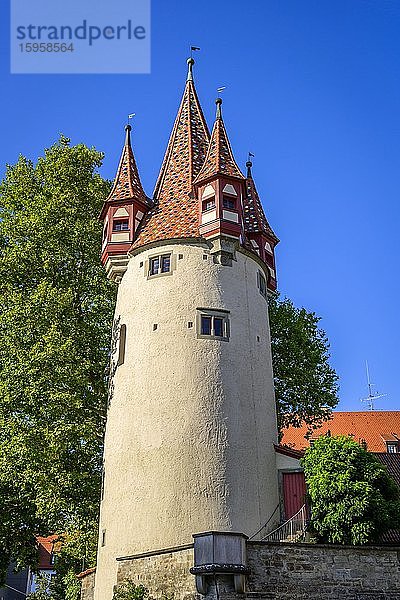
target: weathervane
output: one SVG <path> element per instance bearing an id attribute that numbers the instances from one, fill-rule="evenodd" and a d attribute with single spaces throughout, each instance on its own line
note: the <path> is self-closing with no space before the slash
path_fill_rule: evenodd
<path id="1" fill-rule="evenodd" d="M 249 150 L 248 154 L 248 158 L 246 163 L 247 171 L 247 178 L 251 178 L 252 177 L 251 172 L 252 162 L 251 157 L 252 159 L 255 155 L 251 152 Z"/>
<path id="2" fill-rule="evenodd" d="M 137 114 L 135 113 L 130 113 L 132 114 L 128 114 L 128 125 L 130 125 L 130 120 Z"/>
<path id="3" fill-rule="evenodd" d="M 200 47 L 192 46 L 190 46 L 190 56 L 192 59 L 193 55 L 194 50 L 195 51 L 199 51 L 200 49 Z"/>

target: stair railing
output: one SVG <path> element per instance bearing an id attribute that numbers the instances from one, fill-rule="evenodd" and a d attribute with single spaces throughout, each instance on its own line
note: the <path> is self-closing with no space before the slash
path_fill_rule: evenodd
<path id="1" fill-rule="evenodd" d="M 300 540 L 305 534 L 307 522 L 307 514 L 306 505 L 304 504 L 297 513 L 280 526 L 261 539 L 261 541 L 278 542 L 289 542 L 294 543 Z"/>

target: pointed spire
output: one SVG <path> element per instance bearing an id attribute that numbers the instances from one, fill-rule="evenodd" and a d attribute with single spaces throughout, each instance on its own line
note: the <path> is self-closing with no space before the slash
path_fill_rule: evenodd
<path id="1" fill-rule="evenodd" d="M 249 159 L 246 164 L 247 168 L 246 189 L 246 194 L 243 201 L 243 206 L 244 228 L 246 233 L 263 233 L 270 237 L 274 242 L 278 243 L 279 240 L 270 226 L 264 212 L 251 172 L 252 163 L 249 156 Z"/>
<path id="2" fill-rule="evenodd" d="M 198 237 L 198 208 L 197 201 L 191 194 L 194 180 L 204 162 L 209 144 L 210 135 L 197 95 L 193 79 L 194 58 L 187 59 L 188 69 L 186 84 L 180 105 L 170 137 L 154 192 L 154 207 L 146 215 L 137 238 L 134 243 L 133 248 L 143 245 L 152 241 L 177 237 Z"/>
<path id="3" fill-rule="evenodd" d="M 141 183 L 137 167 L 131 145 L 131 125 L 127 124 L 125 127 L 125 141 L 119 165 L 112 189 L 107 201 L 134 199 L 140 200 L 147 204 L 147 199 Z"/>
<path id="4" fill-rule="evenodd" d="M 192 67 L 195 59 L 189 58 L 187 62 L 189 67 L 185 89 L 167 148 L 154 193 L 155 200 L 159 201 L 163 198 L 174 197 L 191 191 L 193 181 L 203 164 L 209 141 L 209 132 L 196 92 L 193 79 Z"/>
<path id="5" fill-rule="evenodd" d="M 216 98 L 216 117 L 206 158 L 202 167 L 196 179 L 196 183 L 215 175 L 226 175 L 242 179 L 244 178 L 234 158 L 222 117 L 222 112 L 221 108 L 222 102 L 222 98 Z"/>

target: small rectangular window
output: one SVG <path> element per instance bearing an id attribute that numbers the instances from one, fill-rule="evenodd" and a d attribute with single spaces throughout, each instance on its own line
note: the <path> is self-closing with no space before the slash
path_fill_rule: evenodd
<path id="1" fill-rule="evenodd" d="M 113 222 L 113 232 L 117 232 L 130 230 L 129 229 L 129 221 L 127 220 L 119 220 Z"/>
<path id="2" fill-rule="evenodd" d="M 215 207 L 215 197 L 213 197 L 206 200 L 204 200 L 202 204 L 202 210 L 203 212 L 214 209 Z"/>
<path id="3" fill-rule="evenodd" d="M 170 255 L 166 255 L 161 257 L 161 272 L 164 273 L 169 272 L 170 270 Z"/>
<path id="4" fill-rule="evenodd" d="M 104 547 L 106 542 L 106 530 L 104 530 L 102 531 L 101 542 L 101 546 Z"/>
<path id="5" fill-rule="evenodd" d="M 210 309 L 198 309 L 197 330 L 199 338 L 209 338 L 228 341 L 229 337 L 229 326 L 228 311 L 221 312 Z"/>
<path id="6" fill-rule="evenodd" d="M 148 275 L 151 276 L 168 273 L 172 272 L 171 271 L 171 254 L 167 254 L 154 257 L 150 258 L 149 263 L 149 268 Z"/>
<path id="7" fill-rule="evenodd" d="M 158 274 L 160 261 L 159 257 L 157 257 L 150 260 L 150 275 L 153 275 Z"/>
<path id="8" fill-rule="evenodd" d="M 236 207 L 236 203 L 235 199 L 229 198 L 225 196 L 223 198 L 223 207 L 229 209 L 235 209 Z"/>
<path id="9" fill-rule="evenodd" d="M 390 453 L 398 453 L 398 447 L 396 443 L 387 443 L 387 452 Z"/>
<path id="10" fill-rule="evenodd" d="M 258 274 L 258 285 L 260 293 L 265 297 L 267 296 L 267 289 L 266 280 L 263 274 L 259 271 Z"/>
<path id="11" fill-rule="evenodd" d="M 202 315 L 201 318 L 201 334 L 204 335 L 211 335 L 212 325 L 212 318 L 209 316 Z"/>
<path id="12" fill-rule="evenodd" d="M 223 324 L 224 322 L 222 318 L 218 317 L 214 317 L 214 335 L 217 337 L 223 337 L 224 332 L 223 329 Z"/>

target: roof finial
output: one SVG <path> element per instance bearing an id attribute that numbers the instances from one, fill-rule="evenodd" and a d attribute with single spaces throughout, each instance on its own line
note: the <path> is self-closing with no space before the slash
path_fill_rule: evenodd
<path id="1" fill-rule="evenodd" d="M 217 107 L 216 112 L 216 119 L 222 119 L 221 104 L 222 106 L 222 98 L 218 97 L 215 102 Z"/>
<path id="2" fill-rule="evenodd" d="M 135 113 L 130 113 L 132 114 L 128 114 L 127 125 L 126 123 L 125 130 L 126 134 L 125 139 L 125 145 L 130 146 L 131 142 L 130 137 L 130 133 L 132 129 L 131 125 L 130 124 L 131 119 L 135 116 Z"/>
<path id="3" fill-rule="evenodd" d="M 251 168 L 253 163 L 252 164 L 251 157 L 252 157 L 256 156 L 253 153 L 249 152 L 248 155 L 248 159 L 246 163 L 247 171 L 247 178 L 252 178 Z"/>
<path id="4" fill-rule="evenodd" d="M 192 69 L 193 65 L 195 62 L 193 58 L 191 57 L 187 59 L 188 69 L 187 79 L 186 82 L 193 81 L 193 74 Z"/>
<path id="5" fill-rule="evenodd" d="M 130 124 L 126 124 L 125 127 L 126 136 L 125 137 L 125 144 L 126 146 L 130 146 L 131 144 L 130 131 L 131 133 L 132 128 Z"/>
<path id="6" fill-rule="evenodd" d="M 217 92 L 219 95 L 215 101 L 217 106 L 216 115 L 216 119 L 222 119 L 222 110 L 221 112 L 222 99 L 220 96 L 220 95 L 226 88 L 226 86 L 222 86 L 222 87 L 217 88 Z"/>

